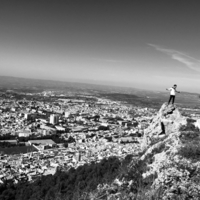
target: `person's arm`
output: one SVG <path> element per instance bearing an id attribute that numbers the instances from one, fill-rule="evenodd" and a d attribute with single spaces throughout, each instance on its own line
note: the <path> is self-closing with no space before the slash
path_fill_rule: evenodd
<path id="1" fill-rule="evenodd" d="M 177 93 L 181 93 L 181 92 L 176 90 Z"/>
<path id="2" fill-rule="evenodd" d="M 166 88 L 166 90 L 171 90 L 171 88 Z"/>

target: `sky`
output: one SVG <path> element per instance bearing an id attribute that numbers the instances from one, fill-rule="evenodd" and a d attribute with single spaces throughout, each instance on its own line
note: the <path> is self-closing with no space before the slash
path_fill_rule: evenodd
<path id="1" fill-rule="evenodd" d="M 200 3 L 196 0 L 185 0 L 181 1 L 169 0 L 153 0 L 149 1 L 145 0 L 35 0 L 31 1 L 11 0 L 1 0 L 0 11 L 0 75 L 29 78 L 92 83 L 131 87 L 150 90 L 163 91 L 175 84 L 179 85 L 176 90 L 200 93 Z"/>

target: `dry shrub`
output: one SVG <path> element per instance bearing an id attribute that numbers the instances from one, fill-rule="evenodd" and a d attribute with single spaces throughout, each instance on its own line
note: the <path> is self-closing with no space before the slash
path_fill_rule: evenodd
<path id="1" fill-rule="evenodd" d="M 191 141 L 187 143 L 183 146 L 180 148 L 179 153 L 182 156 L 189 159 L 195 159 L 200 158 L 200 145 L 198 140 L 198 142 L 194 140 L 195 141 Z"/>

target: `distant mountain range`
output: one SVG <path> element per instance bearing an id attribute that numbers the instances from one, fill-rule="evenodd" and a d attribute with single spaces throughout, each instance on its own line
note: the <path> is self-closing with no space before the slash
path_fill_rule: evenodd
<path id="1" fill-rule="evenodd" d="M 6 76 L 0 76 L 0 89 L 5 89 L 18 90 L 24 88 L 22 89 L 28 88 L 26 89 L 41 90 L 49 89 L 56 90 L 63 90 L 68 89 L 81 90 L 85 90 L 96 92 L 94 91 L 103 92 L 121 93 L 130 94 L 140 95 L 144 96 L 148 94 L 152 94 L 152 91 L 140 90 L 142 89 L 124 87 L 105 85 L 101 85 L 88 83 L 72 82 L 57 81 L 51 80 L 34 79 L 22 78 Z"/>
<path id="2" fill-rule="evenodd" d="M 72 82 L 68 82 L 49 80 L 34 79 L 22 78 L 6 76 L 0 76 L 0 91 L 10 90 L 28 92 L 38 92 L 46 90 L 55 90 L 70 91 L 76 93 L 88 93 L 98 95 L 96 94 L 116 100 L 126 101 L 130 103 L 139 102 L 144 102 L 148 106 L 153 103 L 154 104 L 158 104 L 159 107 L 162 103 L 168 101 L 169 92 L 165 90 L 162 92 L 158 91 L 140 90 L 142 89 L 124 87 L 112 86 L 100 85 L 85 83 Z M 176 101 L 177 104 L 184 104 L 184 105 L 200 107 L 200 95 L 196 93 L 181 92 L 180 94 L 177 94 Z"/>

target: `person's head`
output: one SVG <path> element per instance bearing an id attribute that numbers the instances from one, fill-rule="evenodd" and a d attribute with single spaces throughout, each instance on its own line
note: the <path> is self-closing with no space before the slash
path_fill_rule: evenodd
<path id="1" fill-rule="evenodd" d="M 175 83 L 173 87 L 176 88 L 177 86 Z"/>

